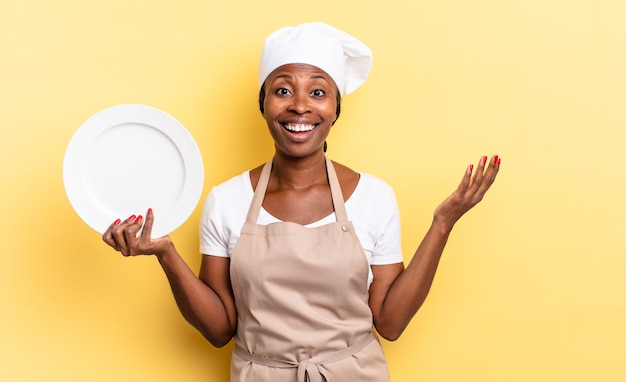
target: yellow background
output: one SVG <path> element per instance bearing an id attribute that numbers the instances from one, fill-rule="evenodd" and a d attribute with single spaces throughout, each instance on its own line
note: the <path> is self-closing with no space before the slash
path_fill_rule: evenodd
<path id="1" fill-rule="evenodd" d="M 329 138 L 329 155 L 334 159 L 387 180 L 396 190 L 402 214 L 404 255 L 408 261 L 430 222 L 434 207 L 455 188 L 466 166 L 485 154 L 502 156 L 502 172 L 484 201 L 456 226 L 428 300 L 398 342 L 384 344 L 394 382 L 413 381 L 623 381 L 626 335 L 625 176 L 626 150 L 626 1 L 543 0 L 509 1 L 322 0 L 314 2 L 279 1 L 135 0 L 79 1 L 10 0 L 0 6 L 0 156 L 2 188 L 0 203 L 0 381 L 226 381 L 232 344 L 215 350 L 181 318 L 157 261 L 151 257 L 125 259 L 105 246 L 98 235 L 79 219 L 66 198 L 62 180 L 62 164 L 66 146 L 79 125 L 96 112 L 119 103 L 139 103 L 161 108 L 188 127 L 203 153 L 206 175 L 203 198 L 212 186 L 268 159 L 273 150 L 257 107 L 256 69 L 263 38 L 277 27 L 321 19 L 353 34 L 373 48 L 375 64 L 367 84 L 344 99 L 342 115 Z M 200 205 L 189 220 L 171 236 L 192 268 L 199 268 L 197 228 Z"/>

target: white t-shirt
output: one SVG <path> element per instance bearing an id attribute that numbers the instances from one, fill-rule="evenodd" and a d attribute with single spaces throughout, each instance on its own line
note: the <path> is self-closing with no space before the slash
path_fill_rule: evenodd
<path id="1" fill-rule="evenodd" d="M 372 175 L 360 173 L 360 179 L 354 191 L 345 203 L 348 219 L 352 222 L 365 254 L 370 265 L 381 265 L 399 263 L 403 261 L 401 246 L 399 212 L 394 192 L 388 184 Z M 229 257 L 236 244 L 245 221 L 254 192 L 250 179 L 249 170 L 213 188 L 205 200 L 200 223 L 200 252 L 205 255 Z M 280 221 L 261 208 L 257 224 L 264 225 Z M 335 213 L 305 227 L 316 227 L 336 221 Z M 370 266 L 368 281 L 368 287 L 373 278 Z"/>

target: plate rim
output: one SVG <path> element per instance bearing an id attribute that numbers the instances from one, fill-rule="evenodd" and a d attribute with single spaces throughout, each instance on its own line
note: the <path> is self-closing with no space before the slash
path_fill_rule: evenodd
<path id="1" fill-rule="evenodd" d="M 86 201 L 90 197 L 77 179 L 81 177 L 81 166 L 80 159 L 84 158 L 85 150 L 81 145 L 94 142 L 106 131 L 123 124 L 142 124 L 147 125 L 161 132 L 171 140 L 179 152 L 185 171 L 180 198 L 168 208 L 173 211 L 154 211 L 160 218 L 156 219 L 153 228 L 152 237 L 159 237 L 168 235 L 181 226 L 191 215 L 197 206 L 202 192 L 204 181 L 204 166 L 198 145 L 191 134 L 182 123 L 168 113 L 155 107 L 142 104 L 119 104 L 101 110 L 92 115 L 82 123 L 72 136 L 66 148 L 63 166 L 63 182 L 67 196 L 73 209 L 84 222 L 98 233 L 103 234 L 115 218 L 126 218 L 119 216 L 110 216 L 106 214 L 91 202 Z"/>

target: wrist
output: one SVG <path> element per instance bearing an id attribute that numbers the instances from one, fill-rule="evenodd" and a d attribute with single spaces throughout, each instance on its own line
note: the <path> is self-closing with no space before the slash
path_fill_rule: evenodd
<path id="1" fill-rule="evenodd" d="M 431 226 L 433 230 L 443 235 L 449 235 L 452 230 L 454 226 L 455 222 L 444 219 L 436 215 L 435 215 Z"/>
<path id="2" fill-rule="evenodd" d="M 163 242 L 159 249 L 153 253 L 158 258 L 160 262 L 166 261 L 171 258 L 177 254 L 177 252 L 173 243 L 168 236 L 162 238 Z"/>

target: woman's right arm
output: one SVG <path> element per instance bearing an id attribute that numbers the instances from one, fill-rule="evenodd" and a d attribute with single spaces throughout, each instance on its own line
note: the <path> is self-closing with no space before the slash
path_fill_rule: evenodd
<path id="1" fill-rule="evenodd" d="M 177 252 L 172 245 L 172 250 L 157 256 L 162 267 L 168 279 L 179 309 L 186 320 L 203 334 L 212 345 L 219 347 L 226 345 L 234 335 L 236 328 L 236 312 L 230 283 L 229 268 L 230 258 L 211 256 L 203 256 L 199 278 L 195 275 Z"/>
<path id="2" fill-rule="evenodd" d="M 203 256 L 200 272 L 197 277 L 177 251 L 169 236 L 154 239 L 150 237 L 154 216 L 150 209 L 147 214 L 141 235 L 136 236 L 143 223 L 143 217 L 132 217 L 122 222 L 118 221 L 111 225 L 103 235 L 103 240 L 112 247 L 126 256 L 131 256 L 153 254 L 157 257 L 168 279 L 177 304 L 182 314 L 187 321 L 202 333 L 205 338 L 216 347 L 221 347 L 228 343 L 235 333 L 236 327 L 236 311 L 230 282 L 229 267 L 230 258 L 225 258 L 213 256 Z"/>

